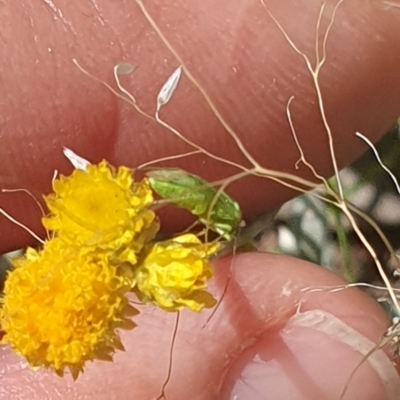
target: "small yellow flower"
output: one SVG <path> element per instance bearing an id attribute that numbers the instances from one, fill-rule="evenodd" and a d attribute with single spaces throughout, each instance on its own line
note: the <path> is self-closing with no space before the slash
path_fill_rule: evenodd
<path id="1" fill-rule="evenodd" d="M 67 177 L 62 176 L 53 182 L 54 193 L 45 197 L 45 201 L 51 213 L 41 221 L 48 230 L 52 231 L 70 245 L 78 247 L 82 250 L 114 252 L 114 256 L 121 262 L 127 261 L 134 265 L 137 261 L 137 255 L 146 243 L 153 239 L 159 228 L 159 224 L 154 212 L 148 208 L 153 201 L 153 196 L 147 180 L 139 182 L 133 182 L 131 170 L 125 167 L 121 167 L 116 171 L 104 161 L 97 165 L 89 165 L 86 170 L 75 170 L 71 176 Z"/>
<path id="2" fill-rule="evenodd" d="M 216 301 L 212 295 L 205 290 L 208 281 L 213 275 L 212 267 L 208 260 L 209 256 L 219 250 L 219 244 L 209 245 L 203 244 L 194 234 L 186 234 L 171 240 L 156 243 L 150 247 L 143 261 L 135 270 L 136 282 L 135 291 L 140 299 L 146 302 L 153 302 L 163 309 L 170 311 L 176 311 L 186 307 L 194 311 L 199 311 L 204 307 L 209 308 L 214 306 Z"/>
<path id="3" fill-rule="evenodd" d="M 34 368 L 42 366 L 54 369 L 57 374 L 62 376 L 65 369 L 69 369 L 75 380 L 83 369 L 85 362 L 96 359 L 111 360 L 115 349 L 123 349 L 116 328 L 131 329 L 136 325 L 128 318 L 138 313 L 129 304 L 125 294 L 132 288 L 133 282 L 132 269 L 121 266 L 110 265 L 107 256 L 101 253 L 96 255 L 76 252 L 58 239 L 51 239 L 40 252 L 30 248 L 23 257 L 14 260 L 15 269 L 10 272 L 6 281 L 0 314 L 0 324 L 5 333 L 2 342 L 8 344 Z"/>

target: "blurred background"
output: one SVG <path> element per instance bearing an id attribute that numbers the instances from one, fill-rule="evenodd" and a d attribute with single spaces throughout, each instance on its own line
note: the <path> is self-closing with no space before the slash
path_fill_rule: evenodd
<path id="1" fill-rule="evenodd" d="M 381 286 L 383 283 L 373 260 L 357 236 L 346 217 L 335 207 L 308 195 L 302 195 L 283 205 L 276 216 L 272 227 L 261 234 L 258 238 L 257 246 L 259 250 L 281 253 L 313 262 L 338 274 L 351 283 L 360 282 Z M 400 271 L 400 194 L 388 173 L 379 165 L 372 151 L 366 146 L 366 153 L 348 167 L 342 170 L 340 174 L 346 198 L 359 209 L 375 220 L 399 257 L 393 258 L 387 248 L 374 229 L 361 218 L 357 218 L 357 222 L 363 233 L 375 250 L 393 286 L 400 289 L 400 281 L 396 274 L 396 270 Z M 384 165 L 389 168 L 399 183 L 400 179 L 400 127 L 398 122 L 375 146 Z M 393 318 L 395 312 L 390 303 L 386 292 L 370 288 L 363 288 L 382 304 Z"/>

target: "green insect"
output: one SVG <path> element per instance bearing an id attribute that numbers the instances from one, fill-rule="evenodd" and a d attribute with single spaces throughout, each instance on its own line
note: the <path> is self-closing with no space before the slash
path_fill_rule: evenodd
<path id="1" fill-rule="evenodd" d="M 196 175 L 190 174 L 180 169 L 174 168 L 172 169 L 165 169 L 155 170 L 147 173 L 151 187 L 160 197 L 173 203 L 180 207 L 190 211 L 193 215 L 198 217 L 200 221 L 227 240 L 231 241 L 235 232 L 242 220 L 242 214 L 239 204 L 222 191 L 220 191 Z"/>

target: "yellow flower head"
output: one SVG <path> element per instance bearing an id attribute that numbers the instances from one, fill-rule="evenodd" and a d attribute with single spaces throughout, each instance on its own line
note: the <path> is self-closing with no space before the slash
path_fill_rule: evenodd
<path id="1" fill-rule="evenodd" d="M 9 274 L 5 284 L 3 303 L 0 312 L 0 324 L 5 333 L 1 343 L 7 343 L 20 355 L 26 358 L 33 368 L 42 366 L 54 369 L 58 375 L 62 376 L 65 369 L 69 369 L 75 379 L 82 372 L 85 362 L 96 359 L 111 360 L 115 349 L 124 349 L 115 330 L 119 328 L 130 329 L 136 325 L 128 318 L 138 312 L 129 304 L 125 295 L 131 289 L 133 282 L 132 270 L 110 265 L 107 257 L 102 254 L 95 255 L 78 253 L 74 249 L 68 248 L 58 239 L 51 239 L 40 253 L 33 249 L 28 249 L 26 255 L 14 261 L 15 269 Z"/>
<path id="2" fill-rule="evenodd" d="M 163 309 L 170 311 L 176 311 L 186 307 L 194 311 L 199 311 L 204 307 L 209 308 L 214 306 L 216 302 L 213 296 L 205 290 L 207 282 L 213 275 L 212 267 L 208 260 L 209 256 L 218 250 L 219 245 L 204 245 L 194 234 L 186 234 L 171 240 L 157 243 L 151 246 L 143 261 L 137 268 L 135 272 L 136 281 L 135 292 L 145 302 L 153 302 Z"/>
<path id="3" fill-rule="evenodd" d="M 43 224 L 47 229 L 52 231 L 70 245 L 80 247 L 82 251 L 103 250 L 113 254 L 121 262 L 127 261 L 134 265 L 137 261 L 137 255 L 146 243 L 153 239 L 159 228 L 158 222 L 154 212 L 147 207 L 153 202 L 153 196 L 147 180 L 139 182 L 133 182 L 132 173 L 127 167 L 121 167 L 116 171 L 104 161 L 97 165 L 89 165 L 86 170 L 75 170 L 71 176 L 67 177 L 62 176 L 53 182 L 54 193 L 44 197 L 51 214 L 43 219 Z"/>

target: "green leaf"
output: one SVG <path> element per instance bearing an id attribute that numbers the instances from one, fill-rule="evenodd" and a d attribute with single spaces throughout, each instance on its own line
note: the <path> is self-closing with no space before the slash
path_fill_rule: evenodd
<path id="1" fill-rule="evenodd" d="M 239 204 L 222 191 L 212 186 L 201 178 L 177 168 L 165 169 L 154 170 L 147 173 L 151 187 L 160 197 L 173 203 L 179 207 L 188 210 L 204 224 L 227 240 L 231 240 L 242 219 L 242 214 Z"/>

